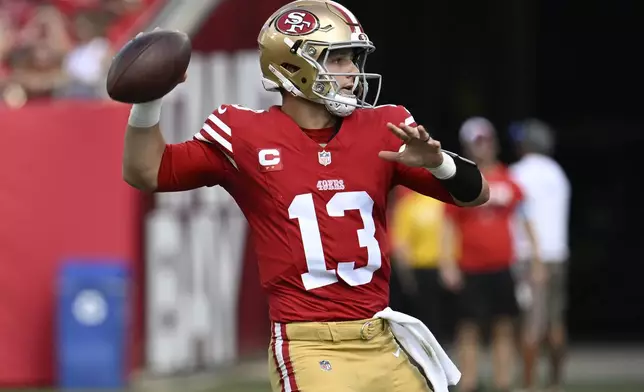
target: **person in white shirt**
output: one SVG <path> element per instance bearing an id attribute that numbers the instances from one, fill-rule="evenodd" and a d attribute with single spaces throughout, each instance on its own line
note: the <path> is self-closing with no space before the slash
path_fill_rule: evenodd
<path id="1" fill-rule="evenodd" d="M 566 341 L 566 325 L 565 321 L 567 268 L 569 254 L 568 231 L 571 188 L 570 183 L 563 169 L 552 157 L 555 143 L 553 130 L 541 120 L 529 119 L 518 124 L 511 128 L 511 133 L 517 147 L 520 160 L 510 167 L 512 177 L 522 188 L 525 194 L 525 201 L 521 211 L 532 223 L 541 259 L 546 267 L 547 277 L 544 282 L 540 284 L 530 281 L 526 261 L 531 259 L 530 245 L 520 225 L 515 226 L 515 249 L 518 278 L 517 297 L 523 313 L 522 349 L 524 362 L 523 383 L 525 389 L 532 390 L 536 387 L 535 376 L 540 343 L 546 336 L 550 350 L 550 391 L 560 391 L 562 387 L 562 378 Z"/>

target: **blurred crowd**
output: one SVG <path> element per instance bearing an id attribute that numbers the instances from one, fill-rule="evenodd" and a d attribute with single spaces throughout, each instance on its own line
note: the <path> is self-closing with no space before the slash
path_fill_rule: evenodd
<path id="1" fill-rule="evenodd" d="M 393 210 L 391 223 L 394 267 L 392 285 L 397 285 L 401 298 L 391 297 L 392 307 L 417 315 L 442 341 L 453 340 L 462 377 L 459 383 L 459 392 L 475 392 L 483 389 L 483 382 L 479 377 L 479 348 L 489 342 L 493 372 L 493 390 L 501 392 L 518 391 L 530 392 L 541 390 L 536 365 L 542 352 L 548 353 L 549 365 L 548 392 L 560 392 L 565 384 L 563 371 L 566 347 L 567 271 L 569 254 L 568 229 L 571 188 L 567 175 L 553 157 L 555 133 L 549 125 L 537 119 L 528 119 L 514 123 L 509 129 L 517 160 L 510 165 L 499 160 L 500 149 L 499 136 L 493 122 L 481 117 L 473 117 L 464 122 L 459 132 L 462 154 L 476 163 L 490 184 L 490 199 L 485 205 L 475 208 L 461 209 L 405 189 L 399 190 Z M 515 371 L 521 376 L 515 380 Z"/>
<path id="2" fill-rule="evenodd" d="M 105 97 L 104 81 L 106 69 L 113 54 L 134 32 L 146 9 L 158 0 L 0 0 L 0 106 L 21 107 L 28 101 L 57 98 L 97 99 Z"/>

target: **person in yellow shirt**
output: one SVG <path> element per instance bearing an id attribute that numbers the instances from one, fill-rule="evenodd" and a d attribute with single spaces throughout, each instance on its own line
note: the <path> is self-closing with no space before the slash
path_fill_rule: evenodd
<path id="1" fill-rule="evenodd" d="M 395 273 L 399 276 L 403 292 L 412 301 L 411 312 L 428 326 L 434 335 L 441 336 L 441 326 L 445 324 L 446 313 L 440 308 L 444 309 L 448 294 L 440 284 L 438 268 L 438 264 L 441 253 L 442 232 L 445 205 L 441 201 L 407 190 L 398 193 L 398 197 L 391 213 L 391 220 L 390 229 Z"/>

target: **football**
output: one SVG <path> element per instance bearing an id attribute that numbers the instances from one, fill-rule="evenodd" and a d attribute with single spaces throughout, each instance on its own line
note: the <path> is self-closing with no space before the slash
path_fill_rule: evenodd
<path id="1" fill-rule="evenodd" d="M 106 85 L 108 94 L 113 100 L 129 104 L 149 102 L 161 98 L 170 92 L 182 81 L 190 62 L 192 48 L 190 40 L 186 33 L 158 29 L 151 32 L 139 34 L 122 48 L 114 57 L 109 68 Z"/>

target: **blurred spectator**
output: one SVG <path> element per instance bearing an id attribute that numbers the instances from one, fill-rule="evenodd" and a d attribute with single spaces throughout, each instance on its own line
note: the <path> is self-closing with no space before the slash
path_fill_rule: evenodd
<path id="1" fill-rule="evenodd" d="M 12 69 L 10 78 L 12 84 L 22 89 L 27 99 L 47 98 L 52 97 L 56 90 L 64 86 L 66 80 L 64 72 L 62 68 L 62 61 L 61 54 L 54 49 L 48 46 L 46 42 L 36 42 L 27 46 L 14 50 L 10 59 L 10 65 Z"/>
<path id="2" fill-rule="evenodd" d="M 551 157 L 554 147 L 554 135 L 552 129 L 546 124 L 534 118 L 517 124 L 511 128 L 511 135 L 516 144 L 520 160 L 510 167 L 513 178 L 522 188 L 525 194 L 524 211 L 534 226 L 535 234 L 538 239 L 539 253 L 543 259 L 547 277 L 545 285 L 536 285 L 526 278 L 526 261 L 534 257 L 521 225 L 515 225 L 515 235 L 517 259 L 516 267 L 520 284 L 519 301 L 524 311 L 523 324 L 523 357 L 524 363 L 523 380 L 524 386 L 528 391 L 536 388 L 534 375 L 541 341 L 547 337 L 550 350 L 550 390 L 559 392 L 563 382 L 562 372 L 565 351 L 566 333 L 565 321 L 567 262 L 569 256 L 568 229 L 571 190 L 569 180 L 560 165 Z"/>
<path id="3" fill-rule="evenodd" d="M 104 79 L 114 48 L 120 47 L 133 33 L 133 28 L 144 14 L 142 9 L 160 1 L 153 0 L 0 0 L 0 101 L 12 107 L 20 107 L 28 100 L 54 98 L 96 98 L 107 97 L 104 91 Z"/>
<path id="4" fill-rule="evenodd" d="M 109 40 L 118 47 L 122 46 L 125 37 L 130 35 L 132 27 L 136 22 L 142 13 L 142 9 L 153 4 L 156 0 L 106 0 L 103 2 L 105 11 L 112 22 L 108 27 L 106 34 Z"/>
<path id="5" fill-rule="evenodd" d="M 509 391 L 512 383 L 515 347 L 514 323 L 519 311 L 515 293 L 515 283 L 511 270 L 513 259 L 513 247 L 510 225 L 524 197 L 520 188 L 511 178 L 508 170 L 498 159 L 498 142 L 495 129 L 486 118 L 472 118 L 465 122 L 460 131 L 460 137 L 466 156 L 475 161 L 488 181 L 490 189 L 490 200 L 484 205 L 477 208 L 461 208 L 451 205 L 446 205 L 446 218 L 444 226 L 444 242 L 442 249 L 446 252 L 453 247 L 457 236 L 460 240 L 460 256 L 457 261 L 447 253 L 441 257 L 441 278 L 448 288 L 458 293 L 460 313 L 456 333 L 462 378 L 459 384 L 461 391 L 468 392 L 479 390 L 478 353 L 482 331 L 490 327 L 495 390 Z M 532 265 L 535 279 L 541 279 L 543 270 L 536 250 L 535 237 L 530 236 L 534 257 Z M 529 222 L 523 219 L 528 233 L 532 234 Z"/>
<path id="6" fill-rule="evenodd" d="M 110 43 L 106 37 L 106 30 L 109 20 L 107 15 L 97 10 L 82 11 L 75 15 L 74 22 L 77 44 L 66 57 L 64 67 L 69 82 L 61 92 L 60 96 L 68 98 L 90 98 L 105 97 L 105 77 L 112 55 Z"/>
<path id="7" fill-rule="evenodd" d="M 446 292 L 439 282 L 438 267 L 439 256 L 443 253 L 439 250 L 441 246 L 445 204 L 437 200 L 408 190 L 398 198 L 393 208 L 391 226 L 393 259 L 397 274 L 401 279 L 402 288 L 412 303 L 413 314 L 427 325 L 434 335 L 441 339 L 444 335 L 443 330 L 446 301 Z"/>
<path id="8" fill-rule="evenodd" d="M 11 8 L 14 19 L 5 22 L 6 35 L 11 38 L 12 46 L 5 49 L 4 63 L 7 70 L 4 86 L 10 91 L 4 93 L 5 99 L 10 99 L 12 105 L 23 100 L 12 101 L 17 97 L 23 97 L 27 99 L 33 99 L 51 97 L 57 89 L 64 85 L 66 81 L 65 75 L 62 69 L 62 60 L 71 46 L 71 42 L 67 34 L 64 17 L 56 8 L 50 5 L 40 5 L 33 8 Z"/>
<path id="9" fill-rule="evenodd" d="M 7 61 L 12 48 L 12 43 L 14 39 L 13 29 L 11 27 L 11 21 L 8 15 L 0 13 L 0 91 L 1 91 L 8 78 L 10 71 Z"/>

